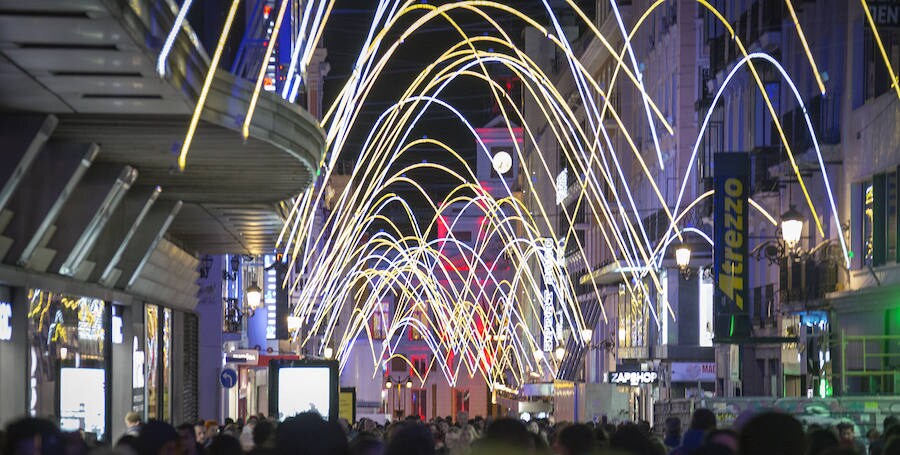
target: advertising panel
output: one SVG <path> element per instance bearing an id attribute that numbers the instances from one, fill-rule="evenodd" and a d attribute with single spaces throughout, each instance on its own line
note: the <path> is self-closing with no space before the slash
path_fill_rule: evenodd
<path id="1" fill-rule="evenodd" d="M 276 360 L 269 363 L 269 401 L 270 413 L 282 420 L 302 412 L 316 412 L 326 419 L 334 421 L 338 420 L 340 386 L 338 378 L 338 362 L 333 360 L 304 360 L 286 361 Z"/>
<path id="2" fill-rule="evenodd" d="M 77 431 L 82 430 L 86 432 L 95 433 L 98 439 L 102 439 L 105 432 L 106 413 L 105 400 L 105 370 L 95 368 L 74 368 L 64 367 L 60 369 L 59 404 L 60 428 L 65 431 Z"/>
<path id="3" fill-rule="evenodd" d="M 749 301 L 748 281 L 749 261 L 748 255 L 749 233 L 749 195 L 751 191 L 749 181 L 750 160 L 748 153 L 715 153 L 714 158 L 714 180 L 715 184 L 714 203 L 714 275 L 715 279 L 714 312 L 714 331 L 716 340 L 720 342 L 749 337 L 750 333 L 749 318 L 746 305 Z"/>

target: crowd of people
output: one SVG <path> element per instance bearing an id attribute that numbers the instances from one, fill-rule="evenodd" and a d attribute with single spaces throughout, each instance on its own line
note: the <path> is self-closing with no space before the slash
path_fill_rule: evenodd
<path id="1" fill-rule="evenodd" d="M 126 431 L 111 447 L 90 447 L 81 433 L 65 433 L 47 419 L 26 418 L 10 423 L 0 435 L 1 454 L 16 455 L 59 454 L 80 455 L 443 455 L 518 454 L 592 455 L 597 454 L 654 455 L 900 455 L 900 424 L 895 416 L 884 418 L 882 430 L 872 429 L 866 435 L 866 444 L 856 439 L 853 424 L 847 422 L 831 427 L 811 425 L 806 428 L 793 416 L 775 411 L 742 416 L 729 428 L 719 428 L 714 413 L 706 409 L 697 409 L 685 432 L 679 418 L 670 417 L 658 433 L 647 422 L 625 423 L 556 423 L 546 419 L 526 421 L 510 418 L 485 419 L 460 413 L 455 419 L 439 417 L 425 423 L 415 416 L 385 425 L 365 418 L 351 426 L 346 420 L 331 423 L 315 413 L 301 413 L 282 422 L 260 415 L 236 422 L 229 419 L 222 425 L 215 421 L 187 423 L 175 427 L 162 421 L 141 422 L 138 415 L 131 413 L 125 417 Z"/>

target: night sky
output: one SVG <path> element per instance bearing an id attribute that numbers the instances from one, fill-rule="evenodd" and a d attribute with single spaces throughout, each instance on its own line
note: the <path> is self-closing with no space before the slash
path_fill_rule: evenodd
<path id="1" fill-rule="evenodd" d="M 459 40 L 459 34 L 443 21 L 434 20 L 407 39 L 394 55 L 362 110 L 350 138 L 341 155 L 342 160 L 355 161 L 370 127 L 381 113 L 399 98 L 408 85 L 421 70 Z M 375 1 L 370 0 L 337 0 L 325 31 L 324 41 L 331 70 L 325 81 L 324 106 L 329 107 L 348 78 L 374 16 Z M 442 94 L 441 98 L 455 106 L 476 128 L 484 125 L 499 113 L 484 82 L 470 78 L 458 78 Z M 471 135 L 453 115 L 442 108 L 434 106 L 428 110 L 411 138 L 426 136 L 444 141 L 454 148 L 474 166 L 475 142 Z M 456 11 L 453 17 L 469 35 L 481 35 L 493 30 L 483 19 L 473 14 Z M 448 177 L 424 174 L 410 177 L 426 183 L 434 198 L 440 198 L 455 186 Z M 460 167 L 447 159 L 446 152 L 419 148 L 403 162 L 427 162 L 448 164 L 461 171 Z M 517 8 L 542 23 L 548 23 L 548 16 L 539 0 L 525 1 L 510 2 Z M 521 46 L 523 23 L 515 17 L 497 14 L 493 16 Z M 407 188 L 394 188 L 417 206 L 423 206 Z M 391 35 L 390 43 L 413 21 L 423 13 L 410 14 L 410 20 Z M 494 65 L 490 70 L 500 78 L 509 71 Z M 583 1 L 588 14 L 592 15 L 594 1 Z"/>

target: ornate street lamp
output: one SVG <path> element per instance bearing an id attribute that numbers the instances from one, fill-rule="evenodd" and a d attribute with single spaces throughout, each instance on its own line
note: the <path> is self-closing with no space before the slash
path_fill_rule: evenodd
<path id="1" fill-rule="evenodd" d="M 555 353 L 555 357 L 557 361 L 562 361 L 565 355 L 566 351 L 562 346 L 560 346 L 556 348 Z"/>
<path id="2" fill-rule="evenodd" d="M 682 276 L 685 279 L 690 279 L 691 271 L 689 267 L 690 262 L 691 252 L 690 248 L 685 243 L 681 243 L 675 251 L 676 263 L 678 266 Z"/>
<path id="3" fill-rule="evenodd" d="M 802 233 L 804 222 L 805 221 L 803 215 L 796 210 L 794 206 L 790 206 L 789 210 L 782 215 L 781 220 L 781 227 L 782 239 L 785 243 L 787 251 L 793 251 L 799 243 Z"/>
<path id="4" fill-rule="evenodd" d="M 593 337 L 593 330 L 589 328 L 586 328 L 581 330 L 581 336 L 582 340 L 586 345 L 589 344 Z"/>
<path id="5" fill-rule="evenodd" d="M 251 314 L 251 317 L 260 306 L 262 294 L 262 289 L 258 285 L 254 278 L 254 282 L 246 288 L 245 293 L 250 314 Z"/>

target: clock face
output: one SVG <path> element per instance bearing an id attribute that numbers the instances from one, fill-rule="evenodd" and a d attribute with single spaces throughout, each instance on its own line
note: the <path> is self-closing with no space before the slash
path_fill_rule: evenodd
<path id="1" fill-rule="evenodd" d="M 512 159 L 509 153 L 505 151 L 501 150 L 495 154 L 492 159 L 492 164 L 497 173 L 501 175 L 507 173 L 511 169 L 512 165 Z"/>

